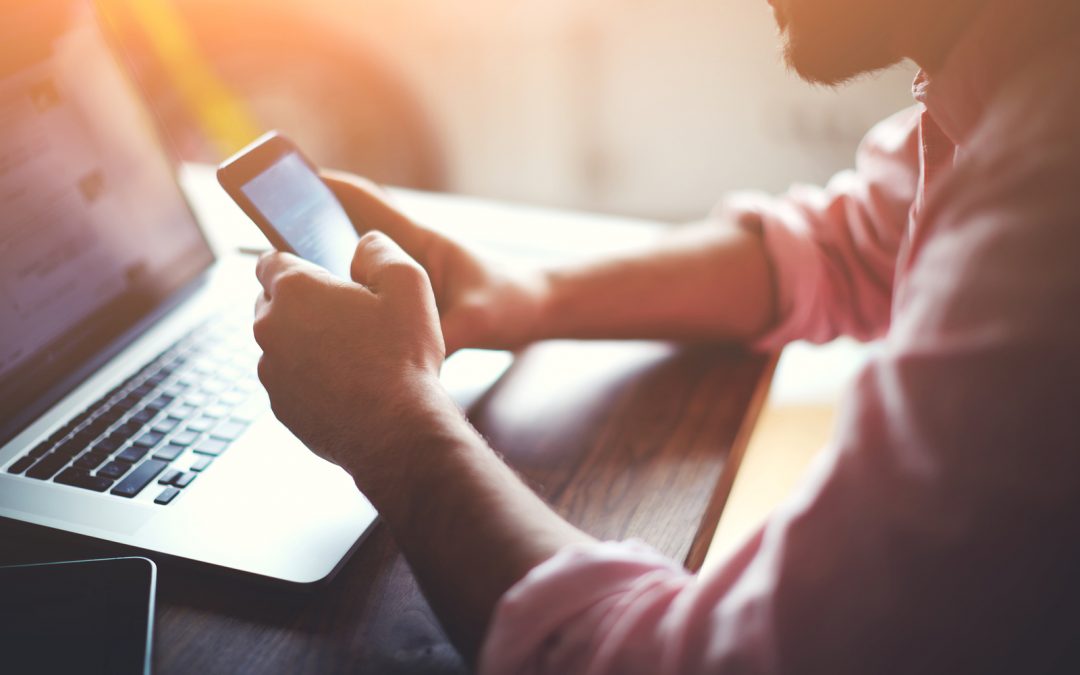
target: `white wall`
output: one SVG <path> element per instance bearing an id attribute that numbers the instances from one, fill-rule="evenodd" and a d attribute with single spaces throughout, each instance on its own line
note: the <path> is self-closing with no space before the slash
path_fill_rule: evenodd
<path id="1" fill-rule="evenodd" d="M 798 82 L 782 65 L 771 10 L 763 0 L 311 0 L 304 4 L 324 14 L 334 30 L 349 30 L 378 45 L 401 69 L 427 103 L 447 147 L 453 190 L 479 195 L 673 220 L 701 217 L 725 190 L 750 187 L 779 191 L 794 181 L 820 181 L 849 164 L 858 139 L 877 119 L 910 104 L 911 67 L 900 68 L 835 92 Z"/>

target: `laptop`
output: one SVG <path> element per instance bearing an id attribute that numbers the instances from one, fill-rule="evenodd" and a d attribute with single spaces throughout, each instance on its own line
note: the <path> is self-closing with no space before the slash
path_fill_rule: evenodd
<path id="1" fill-rule="evenodd" d="M 259 356 L 249 328 L 256 289 L 251 257 L 215 256 L 183 194 L 144 100 L 113 52 L 90 3 L 73 0 L 3 3 L 0 18 L 0 517 L 289 584 L 312 585 L 329 579 L 372 527 L 377 515 L 344 471 L 314 456 L 274 418 L 254 370 Z"/>

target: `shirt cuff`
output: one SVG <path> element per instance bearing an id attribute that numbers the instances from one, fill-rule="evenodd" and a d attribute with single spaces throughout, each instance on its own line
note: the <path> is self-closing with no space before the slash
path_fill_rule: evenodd
<path id="1" fill-rule="evenodd" d="M 567 650 L 590 649 L 589 640 L 600 617 L 586 618 L 587 611 L 627 590 L 644 575 L 654 572 L 687 574 L 682 567 L 641 542 L 632 540 L 625 542 L 607 542 L 569 545 L 536 567 L 506 592 L 497 605 L 480 657 L 479 674 L 484 675 L 550 672 L 544 664 L 566 663 Z"/>
<path id="2" fill-rule="evenodd" d="M 774 311 L 773 323 L 765 332 L 749 341 L 750 349 L 762 352 L 776 351 L 794 340 L 826 341 L 831 335 L 827 326 L 820 325 L 814 318 L 822 315 L 817 310 L 815 301 L 820 295 L 818 286 L 821 273 L 808 236 L 806 219 L 794 205 L 762 193 L 744 192 L 730 195 L 714 213 L 715 217 L 736 224 L 760 237 L 770 266 Z"/>

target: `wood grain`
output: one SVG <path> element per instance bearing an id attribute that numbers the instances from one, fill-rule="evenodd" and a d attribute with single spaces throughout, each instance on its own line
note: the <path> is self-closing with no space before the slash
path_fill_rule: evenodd
<path id="1" fill-rule="evenodd" d="M 638 538 L 677 559 L 698 565 L 731 484 L 733 448 L 756 409 L 771 361 L 722 346 L 681 346 L 655 343 L 553 342 L 540 344 L 524 352 L 497 385 L 468 412 L 478 430 L 558 512 L 593 535 L 606 539 Z M 157 673 L 460 673 L 469 670 L 445 638 L 387 530 L 378 526 L 329 585 L 305 595 L 261 587 L 245 580 L 162 560 L 154 665 Z M 59 539 L 9 522 L 0 527 L 0 563 L 82 558 L 115 552 L 84 540 Z"/>

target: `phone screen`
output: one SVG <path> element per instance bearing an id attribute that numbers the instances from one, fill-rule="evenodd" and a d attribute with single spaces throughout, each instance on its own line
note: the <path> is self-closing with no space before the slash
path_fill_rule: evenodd
<path id="1" fill-rule="evenodd" d="M 156 573 L 153 562 L 142 558 L 122 558 L 0 568 L 0 672 L 19 673 L 77 673 L 89 675 L 139 675 L 150 672 L 150 638 L 152 631 Z"/>
<path id="2" fill-rule="evenodd" d="M 349 279 L 352 259 L 359 237 L 348 216 L 333 193 L 297 152 L 288 152 L 264 170 L 239 188 L 265 219 L 295 251 L 300 256 L 323 267 L 341 278 Z"/>

